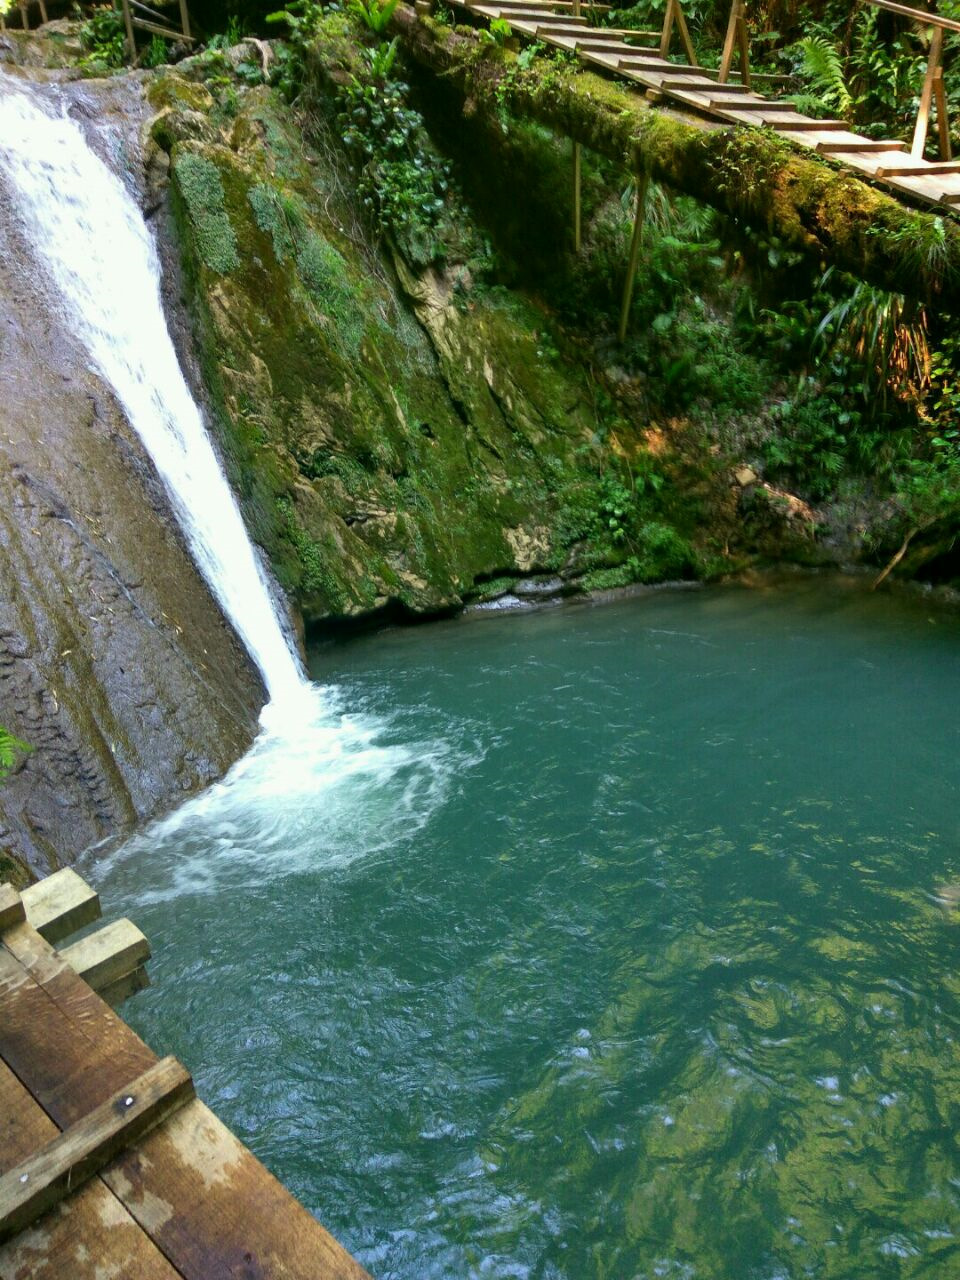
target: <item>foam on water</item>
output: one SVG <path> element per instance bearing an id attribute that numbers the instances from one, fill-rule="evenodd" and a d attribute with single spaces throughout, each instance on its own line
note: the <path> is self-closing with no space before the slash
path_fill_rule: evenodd
<path id="1" fill-rule="evenodd" d="M 403 727 L 394 728 L 386 717 L 346 713 L 335 689 L 310 686 L 302 690 L 299 716 L 270 717 L 252 748 L 221 781 L 90 868 L 98 882 L 109 883 L 112 904 L 125 906 L 254 886 L 281 877 L 325 868 L 335 870 L 410 840 L 444 801 L 455 778 L 481 755 L 460 726 L 427 739 L 399 742 Z"/>

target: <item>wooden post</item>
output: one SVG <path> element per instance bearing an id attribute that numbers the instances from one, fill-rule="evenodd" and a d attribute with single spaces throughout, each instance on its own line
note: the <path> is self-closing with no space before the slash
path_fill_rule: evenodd
<path id="1" fill-rule="evenodd" d="M 674 22 L 678 27 L 684 51 L 690 65 L 694 67 L 698 66 L 696 57 L 686 20 L 681 7 L 680 0 L 668 0 L 660 39 L 660 57 L 666 59 L 668 55 L 672 37 Z"/>
<path id="2" fill-rule="evenodd" d="M 952 151 L 950 139 L 949 118 L 943 80 L 943 68 L 941 64 L 937 69 L 933 87 L 936 107 L 939 140 L 940 160 L 947 161 L 952 160 Z"/>
<path id="3" fill-rule="evenodd" d="M 737 27 L 741 69 L 741 77 L 744 88 L 749 90 L 751 86 L 751 79 L 749 63 L 749 38 L 745 19 L 743 2 L 741 3 Z"/>
<path id="4" fill-rule="evenodd" d="M 45 0 L 39 0 L 39 5 L 42 23 L 45 24 L 48 22 L 48 17 Z"/>
<path id="5" fill-rule="evenodd" d="M 180 0 L 179 6 L 181 19 L 182 33 L 187 40 L 191 40 L 192 37 L 186 0 Z"/>
<path id="6" fill-rule="evenodd" d="M 943 38 L 943 29 L 938 26 L 933 28 L 927 66 L 921 94 L 917 120 L 910 154 L 915 160 L 923 157 L 929 124 L 930 108 L 938 69 L 941 62 Z"/>
<path id="7" fill-rule="evenodd" d="M 136 58 L 136 47 L 131 14 L 129 0 L 122 0 L 122 10 L 126 34 L 126 41 L 128 53 L 131 62 Z"/>
<path id="8" fill-rule="evenodd" d="M 582 149 L 581 144 L 573 142 L 573 212 L 574 234 L 574 253 L 579 254 L 581 250 L 582 238 L 582 210 L 581 191 Z"/>
<path id="9" fill-rule="evenodd" d="M 29 22 L 27 9 L 26 5 L 21 3 L 19 6 L 19 10 L 21 18 L 22 28 L 25 30 L 29 30 Z"/>
<path id="10" fill-rule="evenodd" d="M 622 344 L 625 340 L 628 324 L 630 308 L 642 235 L 645 203 L 649 180 L 646 173 L 637 176 L 636 207 L 635 218 L 630 250 L 627 275 L 624 287 L 618 333 L 618 341 Z"/>

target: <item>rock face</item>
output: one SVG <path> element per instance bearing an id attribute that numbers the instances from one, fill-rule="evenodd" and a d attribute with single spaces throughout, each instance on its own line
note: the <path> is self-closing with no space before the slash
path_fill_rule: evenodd
<path id="1" fill-rule="evenodd" d="M 458 606 L 504 578 L 543 573 L 574 579 L 623 563 L 627 538 L 603 514 L 603 487 L 645 449 L 642 431 L 620 420 L 611 427 L 587 367 L 557 350 L 544 314 L 511 292 L 476 284 L 469 262 L 469 237 L 481 238 L 463 222 L 467 251 L 457 260 L 412 262 L 385 238 L 377 247 L 361 224 L 343 162 L 328 148 L 311 146 L 274 90 L 232 84 L 215 99 L 199 78 L 210 69 L 198 64 L 195 78 L 164 71 L 145 90 L 156 115 L 147 128 L 146 157 L 159 189 L 169 181 L 172 238 L 179 244 L 205 381 L 217 406 L 221 433 L 248 524 L 308 623 L 357 615 L 392 605 L 426 613 Z M 648 539 L 640 510 L 634 543 L 658 548 L 629 577 L 682 576 L 692 559 L 683 539 L 660 523 Z"/>
<path id="2" fill-rule="evenodd" d="M 0 179 L 0 476 L 0 721 L 33 748 L 0 789 L 0 855 L 11 854 L 41 875 L 98 841 L 121 835 L 222 773 L 250 743 L 264 694 L 244 652 L 198 577 L 149 461 L 105 385 L 91 373 L 85 353 L 77 347 L 23 241 L 14 204 Z"/>

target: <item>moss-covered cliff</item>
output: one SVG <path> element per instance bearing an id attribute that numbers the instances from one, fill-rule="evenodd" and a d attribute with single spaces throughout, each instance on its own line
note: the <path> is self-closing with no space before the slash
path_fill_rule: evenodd
<path id="1" fill-rule="evenodd" d="M 399 235 L 371 242 L 341 157 L 323 142 L 325 122 L 313 120 L 312 142 L 273 88 L 247 86 L 208 59 L 179 74 L 165 71 L 147 89 L 155 113 L 146 149 L 155 179 L 169 174 L 170 207 L 183 258 L 207 385 L 215 403 L 225 448 L 254 538 L 267 549 L 282 584 L 294 596 L 308 623 L 398 605 L 419 612 L 436 611 L 500 589 L 517 574 L 561 575 L 571 586 L 691 575 L 698 569 L 697 513 L 673 490 L 671 457 L 648 453 L 645 420 L 627 421 L 583 360 L 564 349 L 541 310 L 484 278 L 484 241 L 457 206 L 456 252 L 398 248 Z"/>

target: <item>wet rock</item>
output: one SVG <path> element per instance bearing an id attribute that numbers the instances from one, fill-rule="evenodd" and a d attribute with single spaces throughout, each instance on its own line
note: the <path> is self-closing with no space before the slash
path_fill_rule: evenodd
<path id="1" fill-rule="evenodd" d="M 5 249 L 0 274 L 0 385 L 3 389 L 0 451 L 0 721 L 33 749 L 0 788 L 0 848 L 43 874 L 97 842 L 115 839 L 223 773 L 251 741 L 264 692 L 247 656 L 199 578 L 150 462 L 107 388 L 90 370 L 88 354 L 78 347 L 21 234 L 13 200 L 0 179 L 0 233 Z"/>

